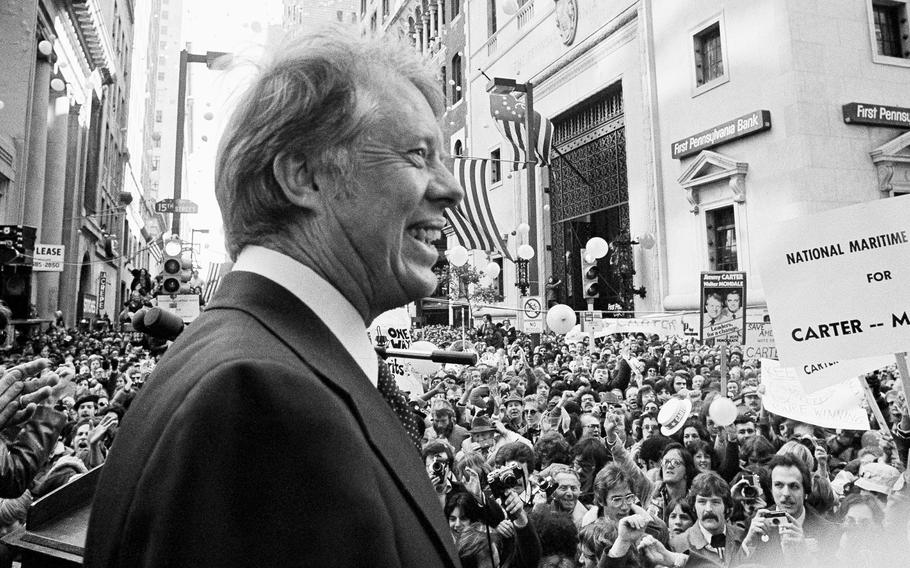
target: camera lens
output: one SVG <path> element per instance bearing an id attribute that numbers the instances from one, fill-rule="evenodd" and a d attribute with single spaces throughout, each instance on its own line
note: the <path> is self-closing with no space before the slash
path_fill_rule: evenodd
<path id="1" fill-rule="evenodd" d="M 742 493 L 743 497 L 749 499 L 755 499 L 758 495 L 758 491 L 755 487 L 749 486 L 744 486 L 742 489 Z"/>

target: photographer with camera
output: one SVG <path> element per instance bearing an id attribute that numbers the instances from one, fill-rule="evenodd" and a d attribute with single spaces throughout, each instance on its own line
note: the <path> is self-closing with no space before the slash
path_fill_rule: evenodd
<path id="1" fill-rule="evenodd" d="M 452 448 L 445 440 L 437 439 L 426 443 L 421 452 L 427 473 L 439 500 L 444 509 L 451 508 L 454 500 L 461 499 L 458 495 L 465 494 L 471 498 L 473 505 L 469 511 L 465 510 L 461 511 L 464 515 L 472 517 L 472 521 L 480 521 L 495 526 L 503 520 L 504 516 L 502 510 L 490 496 L 484 493 L 480 476 L 475 470 L 469 467 L 464 468 L 464 479 L 458 480 L 453 470 L 454 460 L 454 453 Z"/>
<path id="2" fill-rule="evenodd" d="M 538 486 L 545 496 L 547 501 L 534 505 L 534 513 L 545 510 L 549 510 L 557 514 L 565 515 L 572 520 L 577 531 L 581 528 L 581 522 L 588 509 L 579 500 L 581 489 L 579 477 L 575 471 L 565 466 L 552 466 L 549 470 L 549 475 L 545 477 Z"/>
<path id="3" fill-rule="evenodd" d="M 541 556 L 541 546 L 539 538 L 530 521 L 526 510 L 527 502 L 521 498 L 521 489 L 528 484 L 526 468 L 510 459 L 506 464 L 488 473 L 488 486 L 492 495 L 502 506 L 507 518 L 495 529 L 501 538 L 500 568 L 536 568 Z"/>
<path id="4" fill-rule="evenodd" d="M 834 550 L 836 528 L 805 502 L 811 494 L 811 479 L 808 467 L 801 459 L 789 453 L 775 455 L 767 465 L 771 475 L 771 489 L 774 505 L 773 510 L 759 509 L 751 520 L 743 545 L 743 549 L 750 561 L 771 566 L 782 565 L 794 565 L 800 562 L 808 562 L 810 558 L 828 555 Z"/>

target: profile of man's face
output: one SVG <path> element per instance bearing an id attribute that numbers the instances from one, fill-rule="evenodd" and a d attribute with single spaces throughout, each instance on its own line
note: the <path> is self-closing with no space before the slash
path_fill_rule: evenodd
<path id="1" fill-rule="evenodd" d="M 321 231 L 323 244 L 332 249 L 325 252 L 343 271 L 345 277 L 360 287 L 351 292 L 361 296 L 371 312 L 382 311 L 432 293 L 438 283 L 432 268 L 440 256 L 433 242 L 441 238 L 445 223 L 444 210 L 458 205 L 463 196 L 463 190 L 442 161 L 444 151 L 441 131 L 430 104 L 413 84 L 398 75 L 375 73 L 367 97 L 375 106 L 370 127 L 355 148 L 353 171 L 347 176 L 335 176 L 316 170 L 313 181 L 319 189 L 313 231 Z"/>

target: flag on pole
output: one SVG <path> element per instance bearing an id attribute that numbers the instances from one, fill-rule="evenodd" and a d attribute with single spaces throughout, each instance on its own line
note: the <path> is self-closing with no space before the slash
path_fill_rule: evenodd
<path id="1" fill-rule="evenodd" d="M 158 237 L 153 240 L 148 244 L 147 248 L 152 257 L 155 261 L 156 264 L 161 262 L 162 256 L 162 238 Z"/>
<path id="2" fill-rule="evenodd" d="M 496 127 L 509 143 L 514 161 L 511 169 L 515 171 L 526 166 L 522 162 L 528 162 L 527 147 L 528 137 L 525 123 L 526 107 L 524 100 L 520 100 L 509 94 L 490 94 L 490 108 Z M 552 122 L 548 119 L 543 119 L 537 111 L 533 111 L 533 122 L 535 134 L 534 149 L 539 165 L 549 165 L 552 148 L 553 130 Z"/>
<path id="3" fill-rule="evenodd" d="M 457 208 L 447 209 L 445 213 L 448 223 L 446 234 L 454 233 L 460 244 L 469 250 L 481 250 L 491 252 L 499 251 L 505 258 L 512 259 L 497 227 L 487 196 L 486 175 L 487 159 L 454 158 L 454 174 L 464 190 L 465 197 Z"/>
<path id="4" fill-rule="evenodd" d="M 209 262 L 207 277 L 205 281 L 205 286 L 203 290 L 201 300 L 203 305 L 207 305 L 220 284 L 222 276 L 222 264 Z"/>

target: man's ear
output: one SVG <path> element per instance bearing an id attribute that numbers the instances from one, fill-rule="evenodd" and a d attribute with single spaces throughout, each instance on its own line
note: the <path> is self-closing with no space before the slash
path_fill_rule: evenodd
<path id="1" fill-rule="evenodd" d="M 319 198 L 319 189 L 315 181 L 315 174 L 311 165 L 307 163 L 306 157 L 294 155 L 288 152 L 281 152 L 275 158 L 272 165 L 273 173 L 286 198 L 296 206 L 310 210 L 316 209 Z"/>

